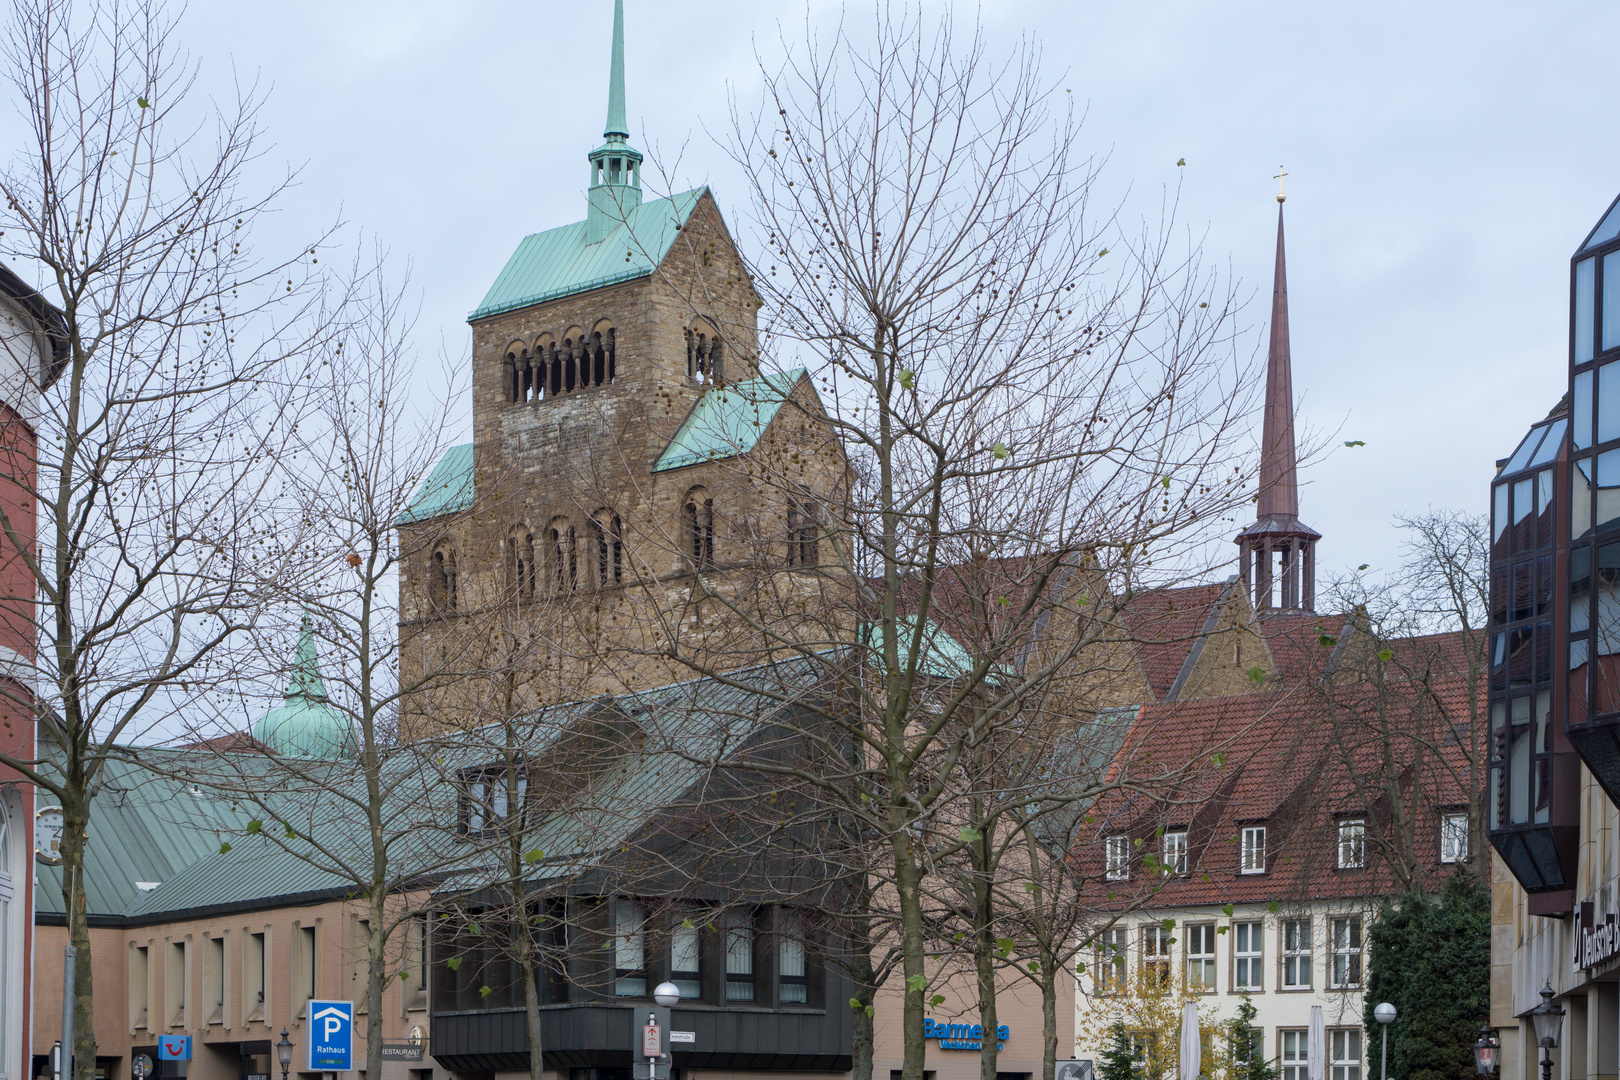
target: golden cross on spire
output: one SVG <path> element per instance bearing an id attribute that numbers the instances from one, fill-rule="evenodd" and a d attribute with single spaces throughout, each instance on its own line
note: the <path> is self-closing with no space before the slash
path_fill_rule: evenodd
<path id="1" fill-rule="evenodd" d="M 1279 180 L 1279 191 L 1276 198 L 1279 203 L 1285 202 L 1286 196 L 1283 191 L 1282 179 L 1290 174 L 1284 170 L 1283 166 L 1279 165 L 1279 173 L 1272 178 Z"/>

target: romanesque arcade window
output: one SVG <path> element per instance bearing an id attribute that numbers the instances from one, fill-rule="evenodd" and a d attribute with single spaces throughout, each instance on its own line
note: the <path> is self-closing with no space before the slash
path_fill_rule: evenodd
<path id="1" fill-rule="evenodd" d="M 577 584 L 575 556 L 575 530 L 567 517 L 557 517 L 548 525 L 547 540 L 547 558 L 553 587 L 559 592 L 572 590 Z"/>
<path id="2" fill-rule="evenodd" d="M 612 384 L 618 377 L 616 331 L 609 320 L 600 320 L 591 332 L 575 326 L 559 336 L 548 333 L 539 334 L 532 344 L 516 341 L 509 345 L 504 361 L 503 376 L 506 398 L 509 403 L 536 403 L 581 389 Z"/>
<path id="3" fill-rule="evenodd" d="M 593 514 L 591 520 L 592 573 L 598 586 L 620 585 L 623 578 L 623 546 L 620 516 L 609 508 L 601 508 Z"/>
<path id="4" fill-rule="evenodd" d="M 457 561 L 454 547 L 446 542 L 437 546 L 430 557 L 429 572 L 429 599 L 435 609 L 441 611 L 454 611 L 457 606 Z"/>
<path id="5" fill-rule="evenodd" d="M 507 565 L 509 582 L 515 598 L 522 602 L 534 597 L 536 578 L 534 539 L 532 532 L 527 527 L 519 526 L 514 528 L 508 539 Z"/>
<path id="6" fill-rule="evenodd" d="M 714 522 L 713 501 L 704 488 L 694 488 L 688 493 L 684 507 L 685 527 L 687 551 L 692 568 L 697 570 L 712 569 L 714 565 Z"/>
<path id="7" fill-rule="evenodd" d="M 701 322 L 686 330 L 687 362 L 687 378 L 702 383 L 722 382 L 724 378 L 724 357 L 723 344 L 711 327 Z"/>

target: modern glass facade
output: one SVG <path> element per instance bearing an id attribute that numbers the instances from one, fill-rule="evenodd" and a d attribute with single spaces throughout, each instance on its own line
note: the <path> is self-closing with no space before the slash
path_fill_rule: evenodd
<path id="1" fill-rule="evenodd" d="M 1569 377 L 1567 394 L 1499 466 L 1491 498 L 1490 608 L 1491 841 L 1528 894 L 1534 914 L 1566 914 L 1573 903 L 1579 827 L 1580 762 L 1584 762 L 1612 799 L 1620 803 L 1620 204 L 1617 199 L 1570 260 Z"/>

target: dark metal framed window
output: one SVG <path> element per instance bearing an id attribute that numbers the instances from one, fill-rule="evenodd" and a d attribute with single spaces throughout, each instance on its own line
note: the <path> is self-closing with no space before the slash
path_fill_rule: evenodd
<path id="1" fill-rule="evenodd" d="M 725 997 L 727 1002 L 752 1002 L 756 1000 L 755 965 L 755 929 L 752 911 L 734 909 L 726 912 L 723 919 L 726 974 L 726 986 Z"/>
<path id="2" fill-rule="evenodd" d="M 639 903 L 632 899 L 621 898 L 613 901 L 612 918 L 612 946 L 614 966 L 614 994 L 619 997 L 646 997 L 648 993 L 648 975 L 646 962 L 645 913 Z"/>
<path id="3" fill-rule="evenodd" d="M 777 912 L 778 1004 L 809 1004 L 809 976 L 805 920 L 802 914 L 793 910 L 782 909 Z"/>
<path id="4" fill-rule="evenodd" d="M 677 986 L 683 1001 L 695 1001 L 703 998 L 702 971 L 702 934 L 697 913 L 677 911 L 677 919 L 670 930 L 670 980 Z"/>

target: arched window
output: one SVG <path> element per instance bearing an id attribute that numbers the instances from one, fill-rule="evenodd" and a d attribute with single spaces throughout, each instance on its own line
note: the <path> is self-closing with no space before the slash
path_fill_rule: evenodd
<path id="1" fill-rule="evenodd" d="M 724 372 L 722 343 L 718 336 L 706 322 L 699 321 L 694 323 L 686 332 L 687 346 L 687 374 L 689 378 L 701 383 L 723 382 Z"/>
<path id="2" fill-rule="evenodd" d="M 610 509 L 601 508 L 592 515 L 591 524 L 593 566 L 591 570 L 595 577 L 596 583 L 603 586 L 621 584 L 623 576 L 623 547 L 620 517 Z"/>
<path id="3" fill-rule="evenodd" d="M 550 396 L 550 372 L 557 348 L 548 334 L 542 334 L 536 341 L 532 360 L 526 400 L 536 402 Z"/>
<path id="4" fill-rule="evenodd" d="M 554 585 L 559 591 L 573 589 L 577 583 L 575 557 L 575 537 L 572 525 L 565 516 L 553 519 L 548 528 L 548 560 Z"/>
<path id="5" fill-rule="evenodd" d="M 430 601 L 437 610 L 454 611 L 457 606 L 457 570 L 456 555 L 453 546 L 446 543 L 437 546 L 430 559 L 429 593 Z"/>
<path id="6" fill-rule="evenodd" d="M 509 351 L 506 355 L 503 370 L 503 380 L 505 384 L 506 396 L 509 403 L 515 403 L 521 401 L 521 377 L 518 365 L 518 354 L 514 351 Z"/>
<path id="7" fill-rule="evenodd" d="M 533 533 L 526 526 L 519 526 L 513 530 L 508 542 L 508 566 L 510 583 L 516 598 L 520 601 L 532 599 L 535 590 L 536 574 Z"/>
<path id="8" fill-rule="evenodd" d="M 692 568 L 696 570 L 712 569 L 714 565 L 714 525 L 713 502 L 704 488 L 694 488 L 689 492 L 684 506 L 685 526 L 688 550 Z"/>
<path id="9" fill-rule="evenodd" d="M 819 564 L 819 524 L 816 504 L 812 500 L 794 499 L 789 501 L 787 513 L 787 565 L 801 567 L 812 567 Z"/>
<path id="10" fill-rule="evenodd" d="M 610 326 L 605 335 L 606 363 L 606 379 L 609 384 L 615 382 L 617 377 L 616 358 L 616 330 Z"/>

